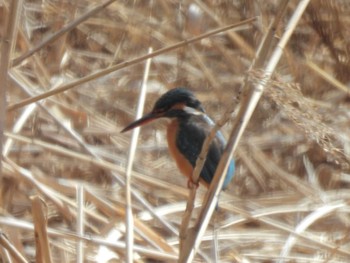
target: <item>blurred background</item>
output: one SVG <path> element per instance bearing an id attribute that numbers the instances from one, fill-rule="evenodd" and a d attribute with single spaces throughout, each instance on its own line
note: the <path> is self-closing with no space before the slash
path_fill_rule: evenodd
<path id="1" fill-rule="evenodd" d="M 193 91 L 213 120 L 217 121 L 228 111 L 231 117 L 222 129 L 227 139 L 241 102 L 245 78 L 257 83 L 262 72 L 249 70 L 261 42 L 283 1 L 190 0 L 186 1 L 95 1 L 89 0 L 69 1 L 19 0 L 18 15 L 11 22 L 15 31 L 11 40 L 9 77 L 7 91 L 6 132 L 3 138 L 3 162 L 1 182 L 1 231 L 19 254 L 29 262 L 35 262 L 37 247 L 33 227 L 36 222 L 32 196 L 38 196 L 42 199 L 48 227 L 47 235 L 52 262 L 82 262 L 123 262 L 125 258 L 125 172 L 132 133 L 120 134 L 120 130 L 134 120 L 145 67 L 146 59 L 108 71 L 110 67 L 147 55 L 150 46 L 155 51 L 208 32 L 255 16 L 257 21 L 234 30 L 225 31 L 153 57 L 148 78 L 145 112 L 149 112 L 157 98 L 172 87 L 184 86 Z M 203 240 L 195 262 L 350 262 L 349 217 L 350 206 L 349 139 L 350 21 L 350 3 L 346 0 L 312 0 L 309 4 L 289 42 L 271 82 L 267 86 L 234 155 L 237 163 L 235 178 L 220 198 L 219 206 Z M 178 250 L 178 233 L 188 196 L 187 179 L 180 174 L 168 153 L 165 135 L 166 121 L 161 120 L 142 128 L 135 157 L 131 182 L 133 211 L 135 220 L 135 262 L 176 262 Z M 286 1 L 288 7 L 276 29 L 270 46 L 275 47 L 300 1 Z M 0 35 L 5 40 L 5 27 L 11 1 L 0 1 Z M 79 207 L 82 211 L 84 231 L 78 233 Z M 77 200 L 77 191 L 84 188 L 83 209 Z M 1 249 L 3 263 L 16 255 Z M 206 189 L 199 187 L 196 205 L 200 205 Z M 40 94 L 48 94 L 44 100 L 27 100 Z M 85 16 L 84 22 L 75 24 L 70 23 Z M 66 86 L 64 92 L 49 92 Z"/>

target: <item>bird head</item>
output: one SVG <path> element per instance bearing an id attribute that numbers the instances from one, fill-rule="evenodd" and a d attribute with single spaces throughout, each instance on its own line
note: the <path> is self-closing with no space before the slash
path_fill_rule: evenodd
<path id="1" fill-rule="evenodd" d="M 170 118 L 184 118 L 192 114 L 203 114 L 204 110 L 200 102 L 194 95 L 192 92 L 184 88 L 176 88 L 170 90 L 161 96 L 156 102 L 151 112 L 145 115 L 141 118 L 131 123 L 120 132 L 125 132 L 135 128 L 139 126 L 144 125 L 150 122 L 159 118 L 165 117 Z"/>

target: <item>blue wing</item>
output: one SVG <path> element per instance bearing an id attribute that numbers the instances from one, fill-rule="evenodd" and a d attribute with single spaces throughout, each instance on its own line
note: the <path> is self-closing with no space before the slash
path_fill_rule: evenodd
<path id="1" fill-rule="evenodd" d="M 197 159 L 199 155 L 202 148 L 203 143 L 206 137 L 209 133 L 213 125 L 213 123 L 211 119 L 205 115 L 205 117 L 201 116 L 194 116 L 190 118 L 184 122 L 179 123 L 180 127 L 178 133 L 177 132 L 176 144 L 179 150 L 191 164 L 194 168 Z M 224 149 L 226 142 L 221 132 L 219 130 L 216 136 L 210 146 L 205 163 L 200 175 L 205 182 L 209 184 L 212 180 Z M 227 174 L 224 181 L 223 188 L 224 190 L 228 185 L 234 175 L 235 164 L 233 159 L 232 159 L 228 169 Z"/>
<path id="2" fill-rule="evenodd" d="M 223 185 L 223 189 L 226 189 L 228 185 L 231 181 L 233 178 L 235 170 L 235 162 L 233 158 L 232 158 L 229 165 L 226 175 Z M 226 141 L 221 131 L 218 131 L 216 135 L 217 139 L 221 141 L 221 144 L 223 145 L 223 149 L 226 145 Z M 215 124 L 208 115 L 204 115 L 205 120 L 212 126 L 216 125 Z"/>

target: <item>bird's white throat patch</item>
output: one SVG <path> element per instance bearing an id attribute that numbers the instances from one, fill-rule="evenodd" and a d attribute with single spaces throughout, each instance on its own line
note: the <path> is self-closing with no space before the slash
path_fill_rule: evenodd
<path id="1" fill-rule="evenodd" d="M 204 115 L 206 114 L 201 111 L 197 110 L 197 109 L 186 106 L 182 109 L 185 111 L 189 114 L 198 115 Z"/>

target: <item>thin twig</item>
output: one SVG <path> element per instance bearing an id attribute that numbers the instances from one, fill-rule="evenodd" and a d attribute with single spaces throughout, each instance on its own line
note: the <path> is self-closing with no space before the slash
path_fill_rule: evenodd
<path id="1" fill-rule="evenodd" d="M 1 247 L 2 247 L 7 250 L 12 257 L 16 260 L 16 262 L 24 263 L 28 263 L 28 262 L 25 258 L 16 248 L 6 237 L 4 234 L 5 233 L 0 233 L 0 243 Z"/>
<path id="2" fill-rule="evenodd" d="M 137 145 L 137 141 L 139 136 L 140 128 L 138 127 L 133 130 L 129 152 L 128 161 L 126 169 L 126 219 L 125 217 L 126 222 L 127 232 L 126 236 L 127 254 L 127 262 L 132 263 L 133 261 L 134 226 L 133 219 L 131 193 L 131 181 L 132 169 Z M 150 57 L 146 62 L 143 79 L 140 92 L 138 105 L 137 109 L 136 118 L 137 119 L 141 118 L 143 114 L 147 88 L 147 84 L 151 62 Z M 149 48 L 149 53 L 152 53 L 152 48 Z"/>
<path id="3" fill-rule="evenodd" d="M 5 27 L 6 31 L 5 32 L 3 38 L 0 38 L 1 42 L 1 46 L 0 55 L 1 58 L 0 63 L 0 78 L 1 82 L 0 87 L 0 153 L 3 154 L 3 134 L 5 130 L 6 120 L 6 113 L 7 101 L 6 96 L 9 85 L 8 71 L 10 67 L 10 56 L 12 53 L 13 48 L 15 44 L 16 31 L 18 30 L 19 19 L 21 14 L 22 6 L 22 0 L 14 0 L 10 2 L 9 11 L 7 14 L 5 21 L 6 21 Z M 0 162 L 0 176 L 1 178 L 2 165 Z"/>
<path id="4" fill-rule="evenodd" d="M 85 191 L 83 185 L 79 184 L 76 188 L 76 192 L 77 208 L 78 208 L 77 215 L 77 235 L 82 236 L 85 234 L 84 228 L 85 224 L 84 203 L 85 205 Z M 77 263 L 83 263 L 84 261 L 84 244 L 83 240 L 79 240 L 76 247 L 77 251 Z"/>
<path id="5" fill-rule="evenodd" d="M 51 250 L 49 245 L 49 241 L 47 233 L 47 212 L 43 211 L 47 209 L 45 209 L 44 204 L 46 205 L 42 199 L 38 196 L 34 196 L 32 199 L 32 211 L 34 226 L 36 246 L 36 262 L 45 262 L 49 263 L 52 262 L 51 254 Z"/>
<path id="6" fill-rule="evenodd" d="M 350 88 L 338 80 L 332 75 L 326 71 L 322 69 L 310 60 L 306 60 L 306 65 L 310 68 L 317 74 L 322 78 L 339 90 L 348 94 L 350 93 Z"/>
<path id="7" fill-rule="evenodd" d="M 52 42 L 56 40 L 66 33 L 75 28 L 80 24 L 99 12 L 105 8 L 109 5 L 116 1 L 117 0 L 108 0 L 104 3 L 103 3 L 74 20 L 69 23 L 64 27 L 44 40 L 36 46 L 31 49 L 24 54 L 16 58 L 12 61 L 12 66 L 16 66 L 20 63 L 27 58 L 31 56 L 44 47 Z"/>
<path id="8" fill-rule="evenodd" d="M 205 38 L 237 27 L 238 29 L 244 25 L 254 22 L 257 18 L 251 18 L 241 22 L 229 25 L 209 32 L 189 39 L 184 41 L 179 42 L 173 45 L 157 50 L 149 54 L 144 55 L 140 57 L 123 62 L 116 65 L 89 75 L 72 82 L 39 95 L 23 100 L 20 102 L 8 106 L 7 110 L 12 111 L 34 102 L 38 101 L 63 92 L 82 84 L 87 82 L 101 77 L 121 69 L 132 66 L 145 60 L 176 49 L 189 44 L 193 43 Z"/>

